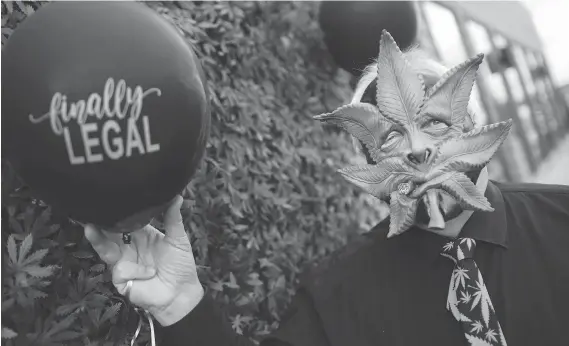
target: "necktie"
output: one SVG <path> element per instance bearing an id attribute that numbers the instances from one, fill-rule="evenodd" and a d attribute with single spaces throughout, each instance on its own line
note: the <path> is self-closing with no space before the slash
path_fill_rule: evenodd
<path id="1" fill-rule="evenodd" d="M 444 245 L 441 255 L 450 258 L 456 264 L 451 277 L 447 301 L 447 308 L 461 324 L 466 338 L 471 346 L 507 346 L 506 341 L 496 315 L 489 295 L 483 280 L 482 275 L 473 258 L 476 245 L 475 240 L 470 238 L 459 238 Z"/>

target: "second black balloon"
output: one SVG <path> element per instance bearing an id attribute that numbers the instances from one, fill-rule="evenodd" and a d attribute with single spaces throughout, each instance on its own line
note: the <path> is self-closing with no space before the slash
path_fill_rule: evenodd
<path id="1" fill-rule="evenodd" d="M 326 45 L 338 65 L 344 69 L 355 75 L 359 75 L 363 69 L 377 57 L 382 30 L 387 30 L 393 37 L 402 50 L 414 44 L 417 34 L 417 16 L 414 2 L 404 1 L 323 1 L 320 6 L 320 26 L 323 32 Z"/>

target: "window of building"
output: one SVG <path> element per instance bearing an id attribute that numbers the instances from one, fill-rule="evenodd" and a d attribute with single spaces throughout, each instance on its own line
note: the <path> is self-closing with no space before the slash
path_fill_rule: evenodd
<path id="1" fill-rule="evenodd" d="M 431 29 L 427 20 L 425 14 L 424 8 L 425 2 L 417 2 L 416 6 L 418 21 L 417 40 L 420 44 L 421 48 L 431 54 L 431 56 L 435 57 L 439 60 L 439 54 L 433 40 Z"/>
<path id="2" fill-rule="evenodd" d="M 454 15 L 450 10 L 439 4 L 431 2 L 425 2 L 423 5 L 425 16 L 431 31 L 435 45 L 444 63 L 449 66 L 453 66 L 462 62 L 468 58 L 465 49 L 457 23 Z"/>
<path id="3" fill-rule="evenodd" d="M 516 69 L 512 67 L 509 67 L 504 70 L 504 77 L 506 78 L 513 100 L 516 104 L 524 101 L 524 93 L 520 77 Z M 497 49 L 508 48 L 508 42 L 505 38 L 498 34 L 493 34 L 492 39 Z"/>
<path id="4" fill-rule="evenodd" d="M 492 51 L 492 44 L 489 37 L 486 29 L 481 25 L 476 22 L 472 21 L 468 21 L 466 24 L 466 28 L 471 38 L 471 40 L 477 53 L 482 53 L 487 54 Z"/>
<path id="5" fill-rule="evenodd" d="M 530 97 L 535 95 L 536 89 L 531 76 L 531 68 L 526 58 L 526 55 L 523 48 L 519 47 L 518 45 L 514 45 L 511 49 L 513 54 L 514 59 L 519 67 L 522 80 L 526 87 L 528 93 Z"/>
<path id="6" fill-rule="evenodd" d="M 469 21 L 466 24 L 466 29 L 471 39 L 474 50 L 478 53 L 484 53 L 486 56 L 479 69 L 479 72 L 482 78 L 481 78 L 487 85 L 488 90 L 491 90 L 491 95 L 497 103 L 504 104 L 507 102 L 508 98 L 506 89 L 502 79 L 499 74 L 493 74 L 490 70 L 488 63 L 488 54 L 493 50 L 491 41 L 487 31 L 483 26 L 473 21 Z"/>
<path id="7" fill-rule="evenodd" d="M 519 105 L 517 111 L 528 141 L 533 152 L 534 157 L 541 157 L 539 138 L 539 133 L 544 131 L 542 128 L 534 128 L 532 117 L 532 113 L 530 107 L 526 103 L 522 103 L 524 104 Z M 541 126 L 546 125 L 542 123 Z M 536 116 L 536 114 L 533 115 Z"/>

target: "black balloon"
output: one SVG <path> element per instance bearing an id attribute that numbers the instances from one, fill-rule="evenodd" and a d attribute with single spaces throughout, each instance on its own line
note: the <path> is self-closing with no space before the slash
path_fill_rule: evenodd
<path id="1" fill-rule="evenodd" d="M 324 34 L 324 39 L 329 51 L 339 66 L 355 75 L 360 75 L 362 70 L 377 57 L 382 30 L 387 30 L 393 37 L 401 49 L 405 49 L 414 43 L 417 33 L 417 18 L 414 2 L 404 1 L 322 1 L 320 7 L 320 26 Z"/>
<path id="2" fill-rule="evenodd" d="M 3 156 L 8 159 L 26 184 L 43 200 L 78 221 L 92 223 L 118 231 L 129 231 L 129 226 L 144 224 L 182 190 L 194 174 L 204 152 L 210 125 L 210 110 L 203 71 L 194 53 L 174 27 L 145 5 L 133 2 L 57 2 L 48 4 L 25 20 L 10 38 L 2 53 L 2 116 Z"/>

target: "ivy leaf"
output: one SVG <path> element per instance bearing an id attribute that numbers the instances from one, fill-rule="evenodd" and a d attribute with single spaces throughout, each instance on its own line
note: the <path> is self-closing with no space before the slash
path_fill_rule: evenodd
<path id="1" fill-rule="evenodd" d="M 33 301 L 34 300 L 47 298 L 48 295 L 45 293 L 41 291 L 35 289 L 31 287 L 29 287 L 26 293 L 27 297 Z M 26 303 L 28 304 L 31 302 L 27 301 Z"/>
<path id="2" fill-rule="evenodd" d="M 26 233 L 22 226 L 15 216 L 11 215 L 9 217 L 9 223 L 12 230 L 19 235 L 22 234 Z"/>
<path id="3" fill-rule="evenodd" d="M 452 138 L 441 144 L 433 161 L 433 168 L 429 175 L 429 179 L 444 172 L 453 171 L 466 172 L 474 170 L 487 164 L 505 140 L 512 125 L 512 120 L 489 125 L 477 128 L 465 134 Z"/>
<path id="4" fill-rule="evenodd" d="M 38 263 L 41 262 L 48 253 L 48 249 L 39 249 L 24 259 L 21 264 L 23 266 L 29 265 L 34 263 Z"/>
<path id="5" fill-rule="evenodd" d="M 4 38 L 5 36 L 7 40 L 12 34 L 13 34 L 14 30 L 10 28 L 6 27 L 2 27 L 1 31 Z"/>
<path id="6" fill-rule="evenodd" d="M 10 235 L 7 242 L 7 249 L 9 258 L 13 264 L 18 262 L 17 252 L 17 249 L 14 236 L 15 235 L 11 234 Z"/>
<path id="7" fill-rule="evenodd" d="M 106 265 L 102 263 L 98 263 L 98 264 L 93 265 L 90 269 L 91 272 L 98 273 L 103 273 L 106 269 Z"/>
<path id="8" fill-rule="evenodd" d="M 29 275 L 35 278 L 46 278 L 52 276 L 58 267 L 54 265 L 44 266 L 41 267 L 36 265 L 28 265 L 21 270 L 25 272 Z"/>
<path id="9" fill-rule="evenodd" d="M 223 291 L 224 283 L 220 281 L 212 281 L 214 282 L 210 282 L 209 285 L 210 288 L 216 291 L 221 292 Z"/>
<path id="10" fill-rule="evenodd" d="M 80 250 L 73 253 L 72 254 L 75 258 L 82 259 L 90 259 L 94 257 L 94 253 L 90 251 L 82 250 Z"/>
<path id="11" fill-rule="evenodd" d="M 34 8 L 30 6 L 25 4 L 21 1 L 14 1 L 15 4 L 19 11 L 28 16 L 29 16 L 35 12 Z"/>
<path id="12" fill-rule="evenodd" d="M 67 305 L 62 305 L 58 306 L 55 312 L 56 315 L 59 316 L 64 316 L 69 314 L 75 311 L 77 308 L 76 304 L 65 304 Z"/>
<path id="13" fill-rule="evenodd" d="M 237 299 L 235 303 L 237 305 L 235 306 L 241 307 L 251 303 L 252 300 L 250 296 L 241 296 L 241 297 Z"/>
<path id="14" fill-rule="evenodd" d="M 246 316 L 244 317 L 239 314 L 232 318 L 231 324 L 233 329 L 237 334 L 242 335 L 243 333 L 243 327 L 249 323 L 253 319 L 250 317 Z"/>
<path id="15" fill-rule="evenodd" d="M 83 281 L 85 289 L 86 292 L 90 292 L 96 289 L 99 285 L 103 283 L 104 279 L 103 275 L 101 274 L 94 276 L 86 276 L 84 270 L 79 273 L 84 275 L 82 276 L 87 278 L 84 282 Z"/>
<path id="16" fill-rule="evenodd" d="M 368 193 L 382 200 L 386 200 L 387 198 L 397 187 L 401 183 L 412 181 L 416 180 L 421 175 L 418 171 L 407 164 L 399 157 L 392 157 L 382 160 L 378 165 L 369 165 L 351 166 L 338 171 L 345 179 L 358 186 Z"/>
<path id="17" fill-rule="evenodd" d="M 19 335 L 14 331 L 9 328 L 2 326 L 2 333 L 1 337 L 4 339 L 12 339 Z"/>
<path id="18" fill-rule="evenodd" d="M 23 12 L 23 10 L 25 6 L 25 5 L 22 1 L 16 0 L 12 0 L 14 1 L 10 1 L 15 5 L 16 5 L 16 9 Z"/>
<path id="19" fill-rule="evenodd" d="M 28 274 L 38 278 L 50 276 L 53 272 L 56 266 L 50 266 L 42 267 L 38 266 L 46 255 L 47 255 L 48 251 L 47 249 L 41 249 L 29 255 L 33 244 L 33 235 L 29 234 L 26 236 L 20 245 L 18 255 L 18 249 L 15 240 L 14 234 L 11 234 L 8 239 L 7 243 L 7 247 L 10 267 L 16 272 L 28 272 Z M 35 273 L 39 276 L 34 276 Z"/>
<path id="20" fill-rule="evenodd" d="M 53 341 L 69 341 L 81 335 L 69 330 L 71 326 L 75 321 L 77 317 L 77 314 L 72 314 L 59 321 L 51 324 L 46 332 L 45 332 L 43 337 Z"/>
<path id="21" fill-rule="evenodd" d="M 260 258 L 259 260 L 259 264 L 261 268 L 267 268 L 265 267 L 273 268 L 277 268 L 278 270 L 278 266 L 277 266 L 268 259 L 266 258 Z"/>
<path id="22" fill-rule="evenodd" d="M 103 322 L 109 321 L 118 314 L 119 311 L 122 306 L 123 305 L 119 302 L 110 306 L 103 314 L 100 320 L 100 323 L 105 323 Z"/>
<path id="23" fill-rule="evenodd" d="M 31 228 L 36 218 L 36 208 L 33 208 L 35 207 L 31 205 L 26 208 L 25 212 L 19 215 L 19 216 L 23 222 L 24 228 L 26 234 L 31 233 Z"/>
<path id="24" fill-rule="evenodd" d="M 229 274 L 229 282 L 226 282 L 225 285 L 227 287 L 235 289 L 239 289 L 240 288 L 236 281 L 236 279 L 233 273 L 231 271 Z"/>
<path id="25" fill-rule="evenodd" d="M 11 15 L 13 11 L 13 1 L 2 1 L 2 5 L 5 5 L 6 7 L 7 15 Z"/>
<path id="26" fill-rule="evenodd" d="M 275 290 L 280 290 L 284 288 L 286 284 L 286 279 L 284 275 L 280 275 L 277 279 L 277 280 L 273 282 L 272 289 Z"/>
<path id="27" fill-rule="evenodd" d="M 60 332 L 55 335 L 52 336 L 51 339 L 54 343 L 61 345 L 68 345 L 70 341 L 74 340 L 82 336 L 83 336 L 83 332 L 72 330 L 65 330 L 61 332 Z"/>
<path id="28" fill-rule="evenodd" d="M 246 283 L 252 286 L 259 286 L 263 285 L 263 283 L 259 278 L 259 274 L 257 273 L 250 273 L 249 275 L 249 279 Z"/>
<path id="29" fill-rule="evenodd" d="M 391 212 L 390 217 L 390 228 L 387 237 L 390 238 L 406 231 L 413 225 L 417 211 L 418 199 L 408 197 L 399 193 L 397 190 L 391 193 L 390 208 Z"/>
<path id="30" fill-rule="evenodd" d="M 31 228 L 30 232 L 36 235 L 40 234 L 43 236 L 47 236 L 54 232 L 58 230 L 59 226 L 55 225 L 47 226 L 51 216 L 51 208 L 45 208 L 35 219 Z"/>
<path id="31" fill-rule="evenodd" d="M 19 255 L 18 259 L 18 263 L 22 263 L 28 254 L 31 249 L 33 240 L 32 235 L 30 232 L 25 238 L 21 244 L 20 247 Z"/>

